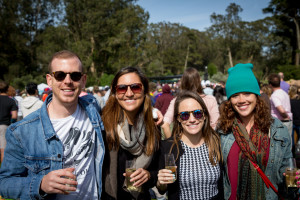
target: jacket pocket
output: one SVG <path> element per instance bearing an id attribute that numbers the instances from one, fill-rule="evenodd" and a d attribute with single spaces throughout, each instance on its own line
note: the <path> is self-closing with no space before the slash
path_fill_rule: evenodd
<path id="1" fill-rule="evenodd" d="M 25 167 L 31 171 L 33 173 L 37 174 L 50 168 L 50 161 L 48 160 L 31 159 L 26 159 L 25 163 Z"/>

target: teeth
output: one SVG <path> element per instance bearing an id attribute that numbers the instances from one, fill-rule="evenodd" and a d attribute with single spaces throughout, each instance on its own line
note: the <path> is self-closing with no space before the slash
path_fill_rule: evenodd
<path id="1" fill-rule="evenodd" d="M 73 90 L 63 90 L 66 92 L 71 92 Z"/>
<path id="2" fill-rule="evenodd" d="M 189 127 L 193 128 L 197 126 L 198 125 L 189 125 Z"/>
<path id="3" fill-rule="evenodd" d="M 125 100 L 125 102 L 133 102 L 135 100 Z"/>

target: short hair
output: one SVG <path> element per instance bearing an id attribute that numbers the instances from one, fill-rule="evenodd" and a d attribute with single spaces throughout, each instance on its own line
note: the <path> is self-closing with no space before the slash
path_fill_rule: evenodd
<path id="1" fill-rule="evenodd" d="M 82 70 L 83 73 L 83 67 L 82 62 L 79 56 L 76 54 L 68 50 L 61 50 L 63 51 L 56 52 L 52 57 L 50 62 L 48 66 L 48 69 L 49 73 L 52 73 L 52 63 L 54 59 L 64 59 L 77 58 L 80 62 L 80 66 Z"/>
<path id="2" fill-rule="evenodd" d="M 269 75 L 268 79 L 268 83 L 272 85 L 272 87 L 280 87 L 280 76 L 277 74 L 273 73 Z"/>
<path id="3" fill-rule="evenodd" d="M 37 85 L 36 83 L 31 82 L 26 85 L 26 90 L 29 95 L 35 95 L 37 90 L 38 90 Z"/>
<path id="4" fill-rule="evenodd" d="M 0 81 L 0 92 L 3 93 L 7 93 L 9 86 L 7 83 L 1 80 Z"/>
<path id="5" fill-rule="evenodd" d="M 93 88 L 93 92 L 96 93 L 100 92 L 99 87 L 98 86 L 94 86 Z"/>

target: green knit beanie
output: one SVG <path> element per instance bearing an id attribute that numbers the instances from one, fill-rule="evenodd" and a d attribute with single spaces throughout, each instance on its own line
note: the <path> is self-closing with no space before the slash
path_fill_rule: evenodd
<path id="1" fill-rule="evenodd" d="M 237 93 L 244 92 L 248 92 L 256 94 L 260 96 L 260 89 L 257 80 L 252 71 L 253 67 L 254 66 L 250 63 L 245 64 L 239 63 L 233 67 L 228 69 L 228 77 L 225 88 L 226 90 L 226 94 L 228 99 L 233 95 Z"/>

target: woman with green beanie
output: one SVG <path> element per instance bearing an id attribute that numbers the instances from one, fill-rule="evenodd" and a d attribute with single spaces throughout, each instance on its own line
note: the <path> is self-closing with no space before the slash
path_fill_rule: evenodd
<path id="1" fill-rule="evenodd" d="M 283 174 L 287 165 L 287 159 L 292 157 L 291 146 L 291 139 L 287 129 L 279 120 L 271 117 L 269 109 L 265 102 L 260 96 L 260 89 L 257 81 L 252 71 L 253 65 L 249 63 L 247 64 L 238 64 L 227 71 L 229 75 L 225 87 L 228 100 L 220 106 L 220 115 L 218 128 L 221 138 L 221 146 L 225 168 L 224 171 L 224 193 L 225 199 L 244 199 L 279 199 L 277 190 L 284 187 L 279 185 L 283 183 L 284 178 Z"/>

